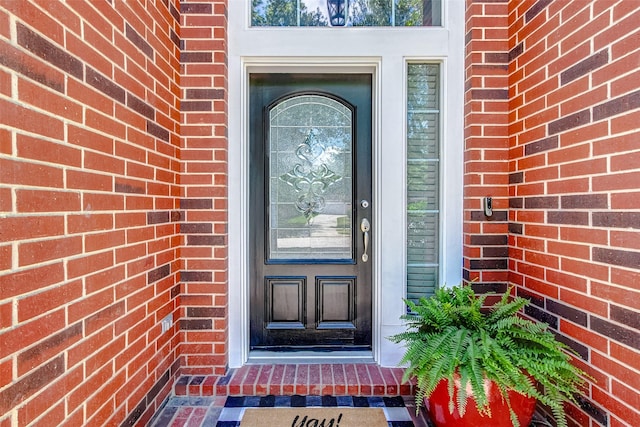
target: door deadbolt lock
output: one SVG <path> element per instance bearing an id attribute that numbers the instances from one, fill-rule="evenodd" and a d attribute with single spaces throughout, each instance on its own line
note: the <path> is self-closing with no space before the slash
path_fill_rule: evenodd
<path id="1" fill-rule="evenodd" d="M 369 207 L 369 203 L 368 201 L 363 199 L 364 200 L 361 200 L 360 204 L 362 208 L 367 208 Z"/>

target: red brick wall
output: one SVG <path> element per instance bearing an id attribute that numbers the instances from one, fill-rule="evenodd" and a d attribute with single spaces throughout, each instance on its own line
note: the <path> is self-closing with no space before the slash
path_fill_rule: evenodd
<path id="1" fill-rule="evenodd" d="M 141 424 L 149 418 L 179 372 L 196 375 L 219 374 L 225 371 L 227 353 L 226 148 L 226 1 L 156 2 L 57 2 L 0 0 L 0 415 L 0 425 L 36 423 L 43 425 Z M 468 1 L 466 61 L 464 276 L 482 290 L 505 289 L 510 282 L 518 285 L 517 292 L 533 301 L 527 314 L 550 323 L 562 339 L 579 352 L 579 362 L 597 379 L 586 391 L 580 408 L 568 408 L 577 425 L 639 426 L 640 327 L 638 323 L 640 264 L 640 153 L 637 124 L 640 115 L 639 3 L 630 1 Z M 487 219 L 482 212 L 482 197 L 494 197 L 494 215 Z M 162 335 L 159 320 L 172 314 L 173 329 Z"/>
<path id="2" fill-rule="evenodd" d="M 183 197 L 180 175 L 180 114 L 179 13 L 175 0 L 138 1 L 32 1 L 1 0 L 0 13 L 0 425 L 110 425 L 143 423 L 168 393 L 178 369 L 177 358 L 180 336 L 175 322 L 167 333 L 161 333 L 160 320 L 168 315 L 177 320 L 182 314 L 178 309 L 180 254 L 183 239 L 177 226 L 182 217 L 178 200 Z"/>
<path id="3" fill-rule="evenodd" d="M 508 5 L 508 142 L 508 207 L 509 276 L 508 281 L 518 286 L 517 293 L 532 300 L 526 314 L 549 323 L 560 338 L 578 352 L 577 362 L 596 379 L 585 391 L 578 407 L 568 406 L 573 426 L 640 426 L 640 294 L 640 135 L 638 128 L 640 117 L 640 3 L 633 1 L 564 1 L 534 0 L 505 2 L 471 1 L 469 7 L 467 57 L 467 98 L 471 99 L 466 118 L 467 142 L 466 174 L 467 184 L 465 208 L 472 214 L 479 208 L 480 188 L 500 165 L 488 159 L 478 165 L 481 150 L 474 146 L 487 117 L 472 112 L 488 113 L 487 107 L 474 102 L 474 93 L 486 89 L 481 76 L 489 64 L 486 56 L 495 49 L 487 43 L 489 29 L 503 25 L 503 16 L 487 18 L 488 11 Z M 494 274 L 495 268 L 474 272 L 472 261 L 480 257 L 487 260 L 484 250 L 497 244 L 496 232 L 483 230 L 492 222 L 465 217 L 465 263 L 469 278 L 478 277 L 487 289 L 502 284 L 502 276 L 489 283 L 486 274 Z M 491 141 L 483 134 L 482 148 Z M 476 187 L 468 188 L 471 179 Z M 486 168 L 475 174 L 478 167 Z"/>
<path id="4" fill-rule="evenodd" d="M 227 76 L 226 53 L 226 1 L 200 2 L 183 2 L 181 6 L 182 15 L 181 56 L 183 99 L 181 105 L 181 136 L 184 196 L 180 201 L 185 217 L 180 230 L 186 241 L 181 253 L 183 264 L 181 275 L 180 315 L 180 344 L 178 350 L 182 360 L 182 373 L 192 375 L 225 374 L 227 362 L 227 231 Z"/>
<path id="5" fill-rule="evenodd" d="M 506 2 L 483 2 L 467 1 L 466 19 L 465 104 L 464 235 L 464 279 L 474 281 L 474 286 L 480 290 L 505 291 L 508 279 L 508 162 L 509 147 L 508 98 L 508 7 Z M 483 202 L 484 197 L 492 197 L 493 216 L 485 216 Z"/>

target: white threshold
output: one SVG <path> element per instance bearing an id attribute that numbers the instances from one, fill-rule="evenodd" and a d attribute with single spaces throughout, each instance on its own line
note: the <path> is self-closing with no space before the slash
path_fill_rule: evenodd
<path id="1" fill-rule="evenodd" d="M 251 350 L 246 364 L 328 364 L 365 363 L 372 364 L 376 363 L 372 351 L 328 351 L 324 352 L 320 351 L 303 350 L 299 351 L 273 351 Z"/>

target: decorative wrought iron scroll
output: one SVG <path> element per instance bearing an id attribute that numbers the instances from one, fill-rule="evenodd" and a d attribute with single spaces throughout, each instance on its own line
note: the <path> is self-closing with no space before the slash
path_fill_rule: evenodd
<path id="1" fill-rule="evenodd" d="M 304 215 L 308 225 L 312 223 L 314 217 L 323 211 L 325 204 L 324 194 L 329 186 L 341 180 L 342 176 L 329 169 L 325 161 L 333 155 L 324 145 L 317 140 L 317 130 L 311 128 L 306 138 L 296 149 L 296 156 L 302 161 L 294 166 L 292 170 L 280 176 L 280 179 L 290 185 L 300 194 L 295 203 L 296 209 Z"/>

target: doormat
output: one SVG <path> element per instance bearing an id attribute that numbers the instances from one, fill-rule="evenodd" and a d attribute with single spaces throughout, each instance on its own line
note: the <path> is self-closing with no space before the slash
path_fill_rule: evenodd
<path id="1" fill-rule="evenodd" d="M 246 408 L 239 427 L 360 427 L 364 426 L 371 427 L 388 427 L 387 419 L 382 408 L 357 408 L 323 407 L 275 408 Z"/>
<path id="2" fill-rule="evenodd" d="M 288 396 L 274 395 L 265 396 L 228 396 L 216 423 L 215 427 L 240 427 L 246 411 L 253 409 L 262 409 L 273 411 L 280 409 L 296 409 L 300 410 L 311 409 L 328 410 L 374 408 L 382 410 L 386 419 L 384 427 L 415 427 L 402 396 L 372 396 L 292 395 Z M 348 427 L 345 423 L 346 421 L 344 413 L 339 423 L 337 417 L 332 426 L 328 423 L 332 417 L 326 418 L 334 412 L 322 412 L 326 415 L 319 418 L 307 418 L 305 425 L 300 424 L 305 417 L 298 418 L 298 424 L 292 427 Z M 363 423 L 361 417 L 355 426 L 362 427 L 368 427 L 368 423 Z M 257 426 L 269 426 L 278 424 L 266 424 L 263 416 Z M 296 415 L 286 424 L 280 424 L 286 427 L 291 427 Z M 326 419 L 324 426 L 321 424 L 323 419 Z M 316 419 L 318 420 L 318 425 L 314 424 Z M 248 417 L 246 422 L 250 422 Z"/>

